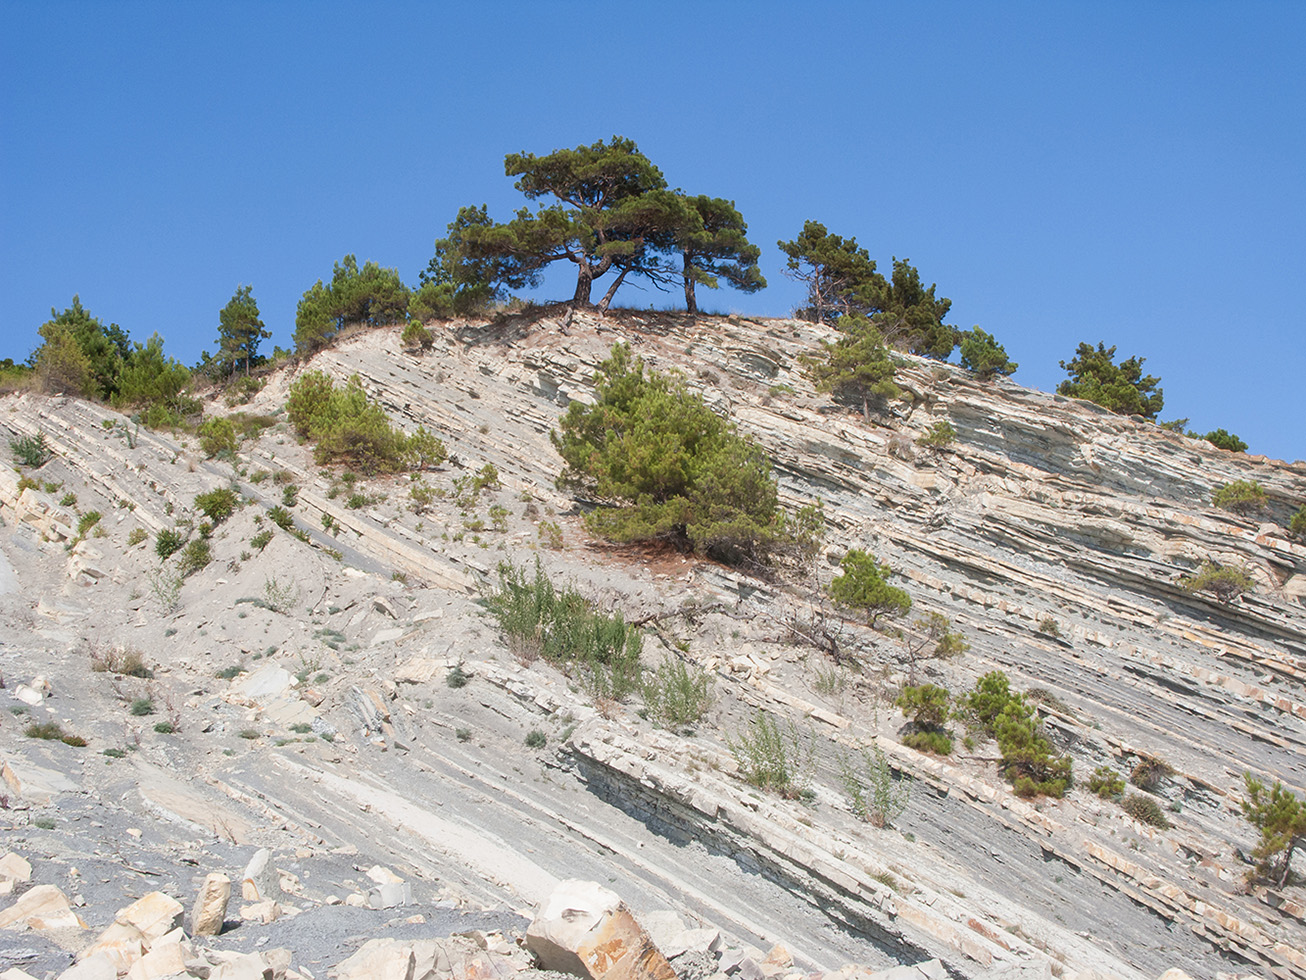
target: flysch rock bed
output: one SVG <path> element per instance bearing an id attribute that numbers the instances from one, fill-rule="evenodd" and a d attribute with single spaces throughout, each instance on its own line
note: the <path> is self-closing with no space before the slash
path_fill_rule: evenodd
<path id="1" fill-rule="evenodd" d="M 1177 964 L 1199 977 L 1243 970 L 1303 975 L 1301 890 L 1243 889 L 1251 832 L 1237 814 L 1244 769 L 1302 790 L 1303 547 L 1282 530 L 1294 501 L 1306 500 L 1306 466 L 1226 453 L 1074 402 L 1009 385 L 980 386 L 955 369 L 913 361 L 904 373 L 917 399 L 888 428 L 835 409 L 812 391 L 796 360 L 823 332 L 800 322 L 575 317 L 507 328 L 472 325 L 440 335 L 435 356 L 404 355 L 389 330 L 359 336 L 314 361 L 340 378 L 357 371 L 394 418 L 438 431 L 454 454 L 440 482 L 493 461 L 504 485 L 494 498 L 515 512 L 509 530 L 474 543 L 451 503 L 417 516 L 404 509 L 402 481 L 375 484 L 392 500 L 350 509 L 281 425 L 241 451 L 243 470 L 286 470 L 302 488 L 294 514 L 309 542 L 278 533 L 261 553 L 245 556 L 260 508 L 244 508 L 214 536 L 215 563 L 183 586 L 179 611 L 163 616 L 150 592 L 151 542 L 126 547 L 131 528 L 155 532 L 235 473 L 168 435 L 129 430 L 117 413 L 72 399 L 8 398 L 0 422 L 16 435 L 44 431 L 59 456 L 37 475 L 65 486 L 17 492 L 17 472 L 0 472 L 0 513 L 25 600 L 7 609 L 0 671 L 24 682 L 65 671 L 40 709 L 66 715 L 92 648 L 127 642 L 149 651 L 186 732 L 211 743 L 196 757 L 188 738 L 158 738 L 144 724 L 91 744 L 139 740 L 127 762 L 106 761 L 106 784 L 131 785 L 137 805 L 223 839 L 249 840 L 271 829 L 309 843 L 338 806 L 290 792 L 286 766 L 438 788 L 460 750 L 466 772 L 514 751 L 492 728 L 584 717 L 584 699 L 549 681 L 548 668 L 513 666 L 474 601 L 499 559 L 534 560 L 630 617 L 675 611 L 689 601 L 718 611 L 679 624 L 694 659 L 717 673 L 717 707 L 694 738 L 666 737 L 632 715 L 584 721 L 539 772 L 584 788 L 592 805 L 634 818 L 652 847 L 668 834 L 696 835 L 735 864 L 801 896 L 830 924 L 876 937 L 889 962 L 935 952 L 955 975 L 984 976 L 1019 967 L 1063 976 L 1082 966 L 1147 977 Z M 677 366 L 774 456 L 787 501 L 823 500 L 831 530 L 826 556 L 863 546 L 902 571 L 919 610 L 946 612 L 972 645 L 960 660 L 906 666 L 892 642 L 848 622 L 845 636 L 869 668 L 836 693 L 814 689 L 820 655 L 784 644 L 783 617 L 811 602 L 809 592 L 681 560 L 665 561 L 592 548 L 552 481 L 559 465 L 546 436 L 568 398 L 587 398 L 589 374 L 619 337 L 660 368 Z M 993 748 L 943 761 L 900 747 L 890 692 L 909 671 L 959 691 L 993 666 L 1056 697 L 1046 719 L 1083 774 L 1104 761 L 1126 771 L 1141 752 L 1166 758 L 1176 769 L 1159 796 L 1174 827 L 1158 832 L 1084 792 L 1034 805 L 1014 798 L 992 770 Z M 808 722 L 819 745 L 815 811 L 759 797 L 733 779 L 725 738 L 756 706 Z M 896 832 L 858 826 L 841 799 L 832 753 L 874 737 L 918 789 Z M 42 752 L 8 723 L 0 738 L 17 805 L 51 806 L 101 780 L 57 782 Z M 1248 565 L 1259 592 L 1228 607 L 1179 591 L 1177 577 L 1206 558 Z M 499 884 L 485 885 L 486 866 L 443 880 L 449 900 L 520 907 L 533 875 L 508 861 Z M 460 661 L 517 707 L 486 697 L 470 747 L 456 738 L 465 704 L 448 705 L 441 672 Z M 1255 523 L 1208 507 L 1213 485 L 1250 477 L 1268 489 L 1274 509 Z M 68 720 L 89 730 L 150 682 L 90 675 L 102 699 Z M 299 591 L 291 618 L 251 603 L 277 575 Z M 945 416 L 959 431 L 955 450 L 937 454 L 913 446 L 914 437 Z M 710 819 L 682 798 L 683 779 L 690 781 L 735 802 Z M 513 788 L 534 806 L 565 814 L 545 782 L 518 781 Z M 280 501 L 280 486 L 235 475 L 242 493 L 266 506 Z M 79 513 L 100 509 L 107 535 L 73 543 Z M 246 410 L 275 412 L 290 380 L 277 377 Z M 725 909 L 722 928 L 758 939 L 742 909 Z M 540 548 L 542 522 L 557 522 L 567 550 Z M 433 665 L 424 680 L 396 679 L 413 660 Z M 230 665 L 245 668 L 227 687 L 211 675 Z M 1037 631 L 1045 616 L 1060 621 L 1060 639 Z M 799 960 L 821 947 L 793 940 Z M 415 860 L 422 847 L 385 842 Z M 664 766 L 632 764 L 652 751 Z M 195 802 L 196 774 L 209 792 Z M 435 862 L 452 873 L 458 855 Z"/>

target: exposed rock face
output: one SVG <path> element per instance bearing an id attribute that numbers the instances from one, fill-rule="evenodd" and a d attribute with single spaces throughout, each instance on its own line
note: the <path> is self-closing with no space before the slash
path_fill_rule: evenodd
<path id="1" fill-rule="evenodd" d="M 351 483 L 321 469 L 280 423 L 243 447 L 237 465 L 200 458 L 184 436 L 138 430 L 104 406 L 24 395 L 0 399 L 0 438 L 44 432 L 57 457 L 34 474 L 0 467 L 0 695 L 0 774 L 0 834 L 31 863 L 36 887 L 0 871 L 18 901 L 55 884 L 75 900 L 94 861 L 171 874 L 170 895 L 196 894 L 195 868 L 221 868 L 241 884 L 243 931 L 283 929 L 302 911 L 338 909 L 395 924 L 443 907 L 522 909 L 545 901 L 560 879 L 611 880 L 633 908 L 661 908 L 672 894 L 685 926 L 662 952 L 773 976 L 846 970 L 848 978 L 938 961 L 955 977 L 1098 974 L 1148 980 L 1177 965 L 1199 980 L 1236 970 L 1306 977 L 1306 893 L 1243 886 L 1255 835 L 1239 814 L 1243 771 L 1306 791 L 1306 545 L 1284 530 L 1306 495 L 1306 465 L 1225 452 L 1082 403 L 909 358 L 901 376 L 912 397 L 870 423 L 812 391 L 797 358 L 827 334 L 801 322 L 576 314 L 567 329 L 550 316 L 444 328 L 430 356 L 401 354 L 396 331 L 365 332 L 313 360 L 339 379 L 356 372 L 396 421 L 437 431 L 453 453 L 447 468 L 420 477 L 444 496 L 415 501 L 408 478 Z M 547 436 L 568 400 L 592 398 L 591 373 L 619 338 L 659 369 L 676 368 L 772 456 L 786 503 L 823 502 L 829 536 L 815 569 L 764 579 L 681 556 L 608 548 L 587 538 L 574 501 L 552 487 L 560 464 Z M 656 729 L 629 704 L 595 706 L 576 679 L 508 651 L 477 601 L 503 558 L 530 566 L 538 555 L 551 576 L 649 626 L 646 660 L 672 650 L 713 676 L 715 705 L 690 736 Z M 1076 785 L 1064 801 L 1018 799 L 997 772 L 992 742 L 939 758 L 907 749 L 893 700 L 901 684 L 925 679 L 959 693 L 996 668 L 1035 698 L 1056 749 L 1073 755 Z M 971 650 L 936 661 L 829 609 L 819 592 L 847 547 L 866 548 L 893 568 L 920 612 L 947 615 Z M 769 796 L 744 783 L 727 744 L 758 708 L 796 726 L 813 751 L 810 806 Z M 211 564 L 170 587 L 153 536 L 192 518 L 195 494 L 234 482 L 248 503 L 213 532 Z M 884 831 L 856 819 L 843 793 L 839 764 L 873 740 L 914 787 L 909 808 Z M 1172 767 L 1151 793 L 1171 827 L 1146 826 L 1082 787 L 1098 765 L 1126 776 L 1147 755 Z M 100 952 L 123 974 L 175 925 L 180 905 L 148 928 L 119 921 Z M 1180 580 L 1206 560 L 1246 568 L 1257 588 L 1228 603 L 1183 590 Z M 1255 478 L 1269 494 L 1269 511 L 1250 520 L 1209 506 L 1213 487 Z M 118 646 L 144 651 L 153 679 L 89 668 Z M 51 719 L 91 742 L 86 749 L 21 736 L 29 721 Z M 463 505 L 458 481 L 490 462 L 502 485 Z M 290 513 L 305 542 L 267 520 L 287 481 L 299 487 Z M 281 373 L 244 410 L 277 412 L 292 377 Z M 954 446 L 935 453 L 914 440 L 943 418 L 958 432 Z M 233 960 L 205 968 L 260 976 L 270 963 Z M 798 638 L 825 629 L 840 662 Z M 793 966 L 767 956 L 777 938 L 792 951 Z M 93 509 L 102 519 L 79 541 L 78 521 Z M 523 748 L 532 729 L 548 733 L 546 750 Z M 399 872 L 380 882 L 362 870 L 379 864 Z M 143 697 L 155 715 L 127 713 Z M 466 686 L 445 684 L 456 665 Z"/>

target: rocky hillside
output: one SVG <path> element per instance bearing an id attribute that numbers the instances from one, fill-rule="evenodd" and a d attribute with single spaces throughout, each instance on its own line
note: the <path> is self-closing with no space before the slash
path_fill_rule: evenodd
<path id="1" fill-rule="evenodd" d="M 1074 401 L 912 358 L 899 375 L 910 396 L 869 422 L 814 392 L 797 359 L 829 335 L 800 321 L 547 313 L 444 328 L 426 354 L 403 351 L 397 330 L 357 334 L 309 364 L 343 380 L 354 372 L 398 424 L 440 434 L 452 457 L 425 481 L 441 493 L 415 514 L 408 477 L 353 481 L 315 465 L 283 420 L 292 371 L 277 375 L 239 411 L 273 417 L 232 463 L 205 459 L 194 436 L 144 431 L 99 404 L 18 394 L 0 401 L 0 442 L 43 433 L 55 455 L 42 468 L 0 469 L 0 763 L 0 849 L 31 865 L 6 891 L 58 887 L 76 910 L 56 928 L 0 933 L 0 965 L 57 977 L 131 902 L 157 890 L 189 907 L 212 872 L 241 883 L 261 849 L 271 871 L 211 942 L 234 956 L 271 944 L 290 950 L 290 970 L 317 977 L 371 939 L 498 929 L 511 937 L 563 878 L 595 879 L 643 914 L 675 912 L 684 927 L 719 930 L 721 940 L 671 963 L 681 977 L 784 976 L 929 963 L 955 977 L 1154 977 L 1173 967 L 1193 976 L 1306 977 L 1306 890 L 1245 885 L 1255 832 L 1240 815 L 1244 772 L 1306 792 L 1306 545 L 1285 530 L 1306 497 L 1306 465 L 1232 453 Z M 553 487 L 561 464 L 548 435 L 569 400 L 591 398 L 591 374 L 618 339 L 658 370 L 674 368 L 771 455 L 787 506 L 822 501 L 829 530 L 814 569 L 761 578 L 678 554 L 609 547 L 586 536 L 579 503 Z M 502 560 L 530 566 L 538 558 L 551 578 L 646 626 L 645 663 L 678 658 L 712 673 L 713 706 L 689 733 L 672 733 L 643 718 L 640 699 L 595 704 L 571 677 L 510 651 L 482 601 Z M 1019 799 L 998 772 L 995 743 L 978 738 L 941 758 L 902 745 L 907 719 L 892 705 L 903 684 L 930 681 L 961 694 L 994 669 L 1036 702 L 1053 743 L 1073 758 L 1076 783 L 1063 799 Z M 892 566 L 917 615 L 944 614 L 970 647 L 950 659 L 913 655 L 908 642 L 836 614 L 820 596 L 848 547 L 864 548 Z M 798 734 L 811 791 L 790 801 L 744 783 L 732 747 L 760 707 Z M 212 533 L 210 562 L 178 585 L 156 555 L 156 536 L 193 514 L 197 493 L 235 485 L 244 504 Z M 844 790 L 840 764 L 874 742 L 911 787 L 908 807 L 884 829 L 857 818 Z M 1146 793 L 1168 827 L 1144 824 L 1086 787 L 1097 766 L 1126 775 L 1151 759 L 1157 782 Z M 1256 588 L 1226 603 L 1180 586 L 1205 561 L 1247 568 Z M 1256 479 L 1269 508 L 1252 520 L 1210 506 L 1214 487 Z M 957 440 L 940 452 L 915 441 L 943 419 Z M 24 737 L 43 721 L 89 744 Z M 489 463 L 499 480 L 477 492 L 471 481 Z M 268 516 L 279 505 L 293 517 L 294 536 Z"/>

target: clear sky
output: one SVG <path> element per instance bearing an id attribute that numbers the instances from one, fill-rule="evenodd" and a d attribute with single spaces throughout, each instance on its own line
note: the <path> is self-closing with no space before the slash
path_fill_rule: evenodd
<path id="1" fill-rule="evenodd" d="M 414 283 L 459 205 L 484 202 L 501 219 L 525 202 L 502 172 L 503 155 L 631 137 L 677 188 L 736 200 L 771 285 L 757 294 L 700 291 L 704 309 L 782 316 L 801 301 L 802 288 L 785 278 L 776 240 L 794 238 L 809 217 L 865 246 L 886 273 L 894 256 L 907 258 L 954 303 L 949 323 L 993 332 L 1020 366 L 1015 381 L 1051 391 L 1079 341 L 1104 341 L 1163 379 L 1166 419 L 1188 416 L 1200 432 L 1223 426 L 1269 456 L 1306 459 L 1306 347 L 1297 292 L 1306 286 L 1306 2 L 883 3 L 753 2 L 207 3 L 0 1 L 0 357 L 25 358 L 38 343 L 37 327 L 77 294 L 93 314 L 142 340 L 159 331 L 169 352 L 189 364 L 215 345 L 219 311 L 240 284 L 250 284 L 276 345 L 289 346 L 299 296 L 348 252 L 393 268 Z M 623 284 L 616 304 L 669 306 L 682 297 Z M 570 269 L 547 280 L 543 298 L 570 298 Z"/>

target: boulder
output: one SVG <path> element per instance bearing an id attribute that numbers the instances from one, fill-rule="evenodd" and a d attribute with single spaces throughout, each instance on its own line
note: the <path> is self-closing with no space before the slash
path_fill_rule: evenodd
<path id="1" fill-rule="evenodd" d="M 127 980 L 154 980 L 186 972 L 186 963 L 192 954 L 187 944 L 179 941 L 167 942 L 160 941 L 143 956 L 133 964 L 126 974 Z"/>
<path id="2" fill-rule="evenodd" d="M 107 955 L 99 954 L 80 961 L 59 975 L 58 980 L 117 980 L 118 971 L 114 960 Z"/>
<path id="3" fill-rule="evenodd" d="M 26 882 L 31 880 L 31 865 L 26 859 L 14 852 L 9 852 L 0 857 L 0 880 L 7 880 L 11 882 Z"/>
<path id="4" fill-rule="evenodd" d="M 184 909 L 182 904 L 159 890 L 149 893 L 130 905 L 120 910 L 115 916 L 115 924 L 129 925 L 138 930 L 144 945 L 148 947 L 156 940 L 180 926 Z"/>
<path id="5" fill-rule="evenodd" d="M 559 883 L 527 930 L 527 944 L 544 968 L 573 974 L 589 980 L 676 980 L 674 971 L 632 914 L 615 893 L 594 882 L 571 879 Z"/>
<path id="6" fill-rule="evenodd" d="M 67 898 L 55 885 L 38 885 L 26 892 L 10 907 L 0 912 L 0 928 L 14 930 L 48 931 L 62 929 L 87 929 L 86 923 L 73 911 Z"/>
<path id="7" fill-rule="evenodd" d="M 207 875 L 199 890 L 191 915 L 191 934 L 195 936 L 208 935 L 218 935 L 222 930 L 231 892 L 231 880 L 227 875 L 220 873 L 212 873 Z"/>
<path id="8" fill-rule="evenodd" d="M 242 876 L 241 886 L 242 898 L 250 902 L 256 902 L 277 897 L 277 874 L 271 863 L 271 854 L 267 848 L 260 848 L 251 858 L 246 867 Z"/>

